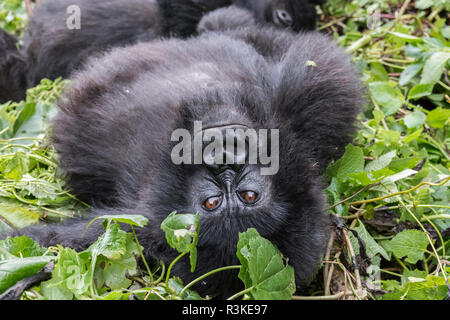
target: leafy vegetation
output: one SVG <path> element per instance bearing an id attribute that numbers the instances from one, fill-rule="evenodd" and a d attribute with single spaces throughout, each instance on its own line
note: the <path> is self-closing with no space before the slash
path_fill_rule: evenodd
<path id="1" fill-rule="evenodd" d="M 450 27 L 446 25 L 450 4 L 444 0 L 397 1 L 393 0 L 330 0 L 320 10 L 319 31 L 329 34 L 351 54 L 366 87 L 367 101 L 354 142 L 348 146 L 342 158 L 330 165 L 326 173 L 329 212 L 336 225 L 320 270 L 308 296 L 293 299 L 444 299 L 449 297 L 450 251 L 450 158 L 449 154 L 450 84 L 448 73 L 450 62 Z M 134 228 L 144 227 L 148 221 L 139 216 L 102 216 L 105 233 L 87 250 L 79 252 L 64 247 L 40 248 L 33 240 L 21 237 L 0 241 L 0 293 L 19 280 L 34 274 L 49 262 L 55 264 L 51 279 L 24 293 L 23 299 L 128 299 L 134 297 L 141 299 L 202 299 L 189 288 L 201 279 L 186 285 L 170 274 L 171 268 L 183 255 L 189 255 L 192 269 L 196 267 L 196 242 L 201 226 L 196 215 L 178 215 L 173 212 L 161 226 L 168 242 L 180 255 L 170 266 L 138 266 L 136 257 L 142 256 L 142 248 L 135 235 Z M 26 101 L 0 105 L 0 233 L 39 222 L 57 221 L 77 215 L 88 207 L 67 192 L 63 177 L 59 174 L 55 154 L 47 139 L 47 123 L 56 110 L 54 102 L 60 95 L 66 82 L 60 79 L 53 82 L 46 80 L 28 92 Z M 290 299 L 294 292 L 293 271 L 272 244 L 251 229 L 242 235 L 236 250 L 241 266 L 226 266 L 211 273 L 234 268 L 240 268 L 239 276 L 246 289 L 230 298 L 262 299 Z M 20 35 L 26 23 L 26 10 L 20 0 L 5 0 L 0 5 L 0 26 Z M 121 229 L 119 223 L 128 225 L 131 233 Z"/>

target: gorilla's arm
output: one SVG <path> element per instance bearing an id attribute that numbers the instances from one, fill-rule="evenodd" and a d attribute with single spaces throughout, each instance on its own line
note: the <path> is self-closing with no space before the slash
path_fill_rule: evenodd
<path id="1" fill-rule="evenodd" d="M 18 101 L 25 98 L 26 80 L 25 82 L 26 66 L 25 58 L 17 51 L 17 39 L 0 28 L 0 104 L 11 100 L 14 101 Z"/>

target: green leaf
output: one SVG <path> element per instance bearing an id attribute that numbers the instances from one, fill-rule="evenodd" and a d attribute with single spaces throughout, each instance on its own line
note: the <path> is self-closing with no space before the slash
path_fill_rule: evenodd
<path id="1" fill-rule="evenodd" d="M 85 230 L 87 230 L 93 222 L 99 219 L 104 219 L 107 225 L 109 221 L 115 221 L 120 223 L 124 223 L 133 226 L 137 226 L 142 227 L 146 226 L 148 222 L 147 218 L 141 215 L 104 215 L 95 218 L 91 221 L 90 221 Z"/>
<path id="2" fill-rule="evenodd" d="M 430 8 L 434 3 L 434 1 L 432 0 L 417 0 L 415 4 L 416 9 L 420 9 L 422 10 Z"/>
<path id="3" fill-rule="evenodd" d="M 17 181 L 20 181 L 25 174 L 29 172 L 30 168 L 30 162 L 27 155 L 21 151 L 17 151 L 8 163 L 2 173 L 5 178 L 10 179 Z"/>
<path id="4" fill-rule="evenodd" d="M 339 165 L 336 177 L 337 177 L 338 181 L 343 181 L 347 178 L 349 174 L 361 172 L 364 170 L 364 155 L 362 149 L 353 145 L 349 145 L 345 148 L 345 152 L 342 158 L 337 161 Z"/>
<path id="5" fill-rule="evenodd" d="M 425 63 L 422 73 L 421 84 L 432 83 L 439 81 L 443 72 L 448 59 L 450 59 L 450 52 L 435 52 L 429 57 Z"/>
<path id="6" fill-rule="evenodd" d="M 415 264 L 419 260 L 423 259 L 426 249 L 429 244 L 428 240 L 424 232 L 417 230 L 405 230 L 398 234 L 392 239 L 383 243 L 388 250 L 392 251 L 397 258 L 401 258 L 406 257 L 405 261 L 409 263 Z"/>
<path id="7" fill-rule="evenodd" d="M 357 225 L 353 229 L 358 232 L 358 234 L 365 244 L 366 246 L 366 251 L 369 257 L 373 257 L 379 254 L 387 260 L 391 260 L 384 248 L 377 243 L 366 229 L 363 223 L 360 220 Z M 352 245 L 357 253 L 359 252 L 359 245 L 358 240 L 354 237 L 352 233 L 349 233 Z"/>
<path id="8" fill-rule="evenodd" d="M 165 233 L 166 239 L 169 245 L 180 253 L 190 252 L 191 272 L 195 270 L 197 259 L 197 251 L 196 247 L 198 240 L 200 222 L 200 218 L 199 214 L 194 215 L 192 214 L 183 214 L 177 215 L 176 212 L 172 212 L 161 224 L 161 228 Z"/>
<path id="9" fill-rule="evenodd" d="M 435 128 L 439 128 L 439 129 L 443 128 L 445 124 L 449 122 L 450 116 L 450 110 L 448 109 L 444 109 L 440 107 L 437 108 L 429 112 L 426 120 L 429 125 Z"/>
<path id="10" fill-rule="evenodd" d="M 420 84 L 416 85 L 409 91 L 408 98 L 409 99 L 413 100 L 421 98 L 425 96 L 428 96 L 432 94 L 434 86 L 434 83 L 430 83 L 432 84 Z"/>
<path id="11" fill-rule="evenodd" d="M 420 62 L 422 63 L 418 63 L 412 64 L 405 68 L 401 74 L 399 80 L 399 86 L 403 86 L 410 82 L 420 71 L 423 68 L 424 62 Z"/>
<path id="12" fill-rule="evenodd" d="M 47 249 L 40 247 L 38 243 L 31 239 L 25 236 L 20 237 L 8 238 L 4 240 L 0 240 L 0 260 L 6 260 L 5 252 L 6 252 L 13 256 L 20 258 L 30 257 L 37 256 L 42 256 L 47 250 Z"/>
<path id="13" fill-rule="evenodd" d="M 427 116 L 426 114 L 418 110 L 415 110 L 414 112 L 407 114 L 403 120 L 404 120 L 405 125 L 409 128 L 415 128 L 420 127 L 425 123 Z"/>
<path id="14" fill-rule="evenodd" d="M 432 275 L 428 275 L 425 279 L 417 278 L 408 278 L 413 281 L 406 282 L 402 287 L 397 287 L 393 286 L 390 289 L 395 291 L 386 294 L 381 298 L 384 300 L 443 300 L 447 297 L 448 291 L 445 279 L 443 277 L 439 277 Z"/>
<path id="15" fill-rule="evenodd" d="M 247 232 L 239 234 L 239 240 L 237 248 L 237 255 L 242 265 L 239 273 L 239 277 L 244 283 L 247 289 L 252 288 L 248 294 L 254 299 L 259 300 L 278 300 L 291 299 L 293 294 L 296 290 L 295 283 L 294 269 L 285 263 L 281 254 L 275 246 L 269 241 L 261 237 L 255 229 L 251 228 Z"/>
<path id="16" fill-rule="evenodd" d="M 391 162 L 392 160 L 396 155 L 396 149 L 392 151 L 387 153 L 381 156 L 377 159 L 370 162 L 369 162 L 365 168 L 365 171 L 377 171 L 387 167 Z"/>
<path id="17" fill-rule="evenodd" d="M 103 256 L 98 256 L 95 271 L 95 277 L 97 285 L 101 286 L 104 282 L 110 289 L 114 290 L 124 288 L 128 288 L 132 282 L 127 277 L 127 275 L 134 276 L 137 272 L 137 267 L 136 256 L 139 253 L 137 245 L 135 242 L 132 234 L 127 234 L 126 236 L 125 253 L 118 258 L 114 259 L 110 259 Z"/>
<path id="18" fill-rule="evenodd" d="M 407 34 L 396 32 L 391 32 L 391 31 L 388 33 L 398 38 L 405 40 L 410 43 L 419 43 L 423 42 L 423 39 L 418 37 Z"/>
<path id="19" fill-rule="evenodd" d="M 11 259 L 0 261 L 0 293 L 2 293 L 9 288 L 19 281 L 35 274 L 38 272 L 46 265 L 56 257 L 50 256 L 43 256 L 39 257 L 31 257 L 20 259 Z"/>
<path id="20" fill-rule="evenodd" d="M 371 94 L 375 101 L 383 107 L 383 112 L 387 115 L 395 114 L 397 111 L 402 106 L 403 102 L 403 97 L 398 89 L 393 88 L 390 82 L 373 82 L 369 84 L 369 90 Z"/>
<path id="21" fill-rule="evenodd" d="M 127 232 L 120 230 L 119 224 L 113 221 L 108 227 L 103 235 L 102 235 L 85 251 L 90 253 L 94 256 L 102 255 L 109 259 L 118 259 L 122 255 L 126 253 Z"/>
<path id="22" fill-rule="evenodd" d="M 34 224 L 38 223 L 39 218 L 40 216 L 37 212 L 31 211 L 25 208 L 21 207 L 17 205 L 6 203 L 0 203 L 0 216 L 16 229 L 20 229 Z"/>
<path id="23" fill-rule="evenodd" d="M 92 277 L 92 271 L 89 266 L 89 260 L 85 259 L 79 254 L 71 248 L 65 248 L 60 251 L 55 268 L 52 273 L 52 279 L 48 281 L 53 285 L 47 285 L 47 294 L 50 296 L 57 295 L 61 291 L 66 291 L 65 288 L 74 294 L 83 294 L 89 289 L 89 285 Z M 57 291 L 52 293 L 49 291 Z"/>

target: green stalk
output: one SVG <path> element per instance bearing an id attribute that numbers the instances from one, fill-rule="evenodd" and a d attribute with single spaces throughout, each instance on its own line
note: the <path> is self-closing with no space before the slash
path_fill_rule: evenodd
<path id="1" fill-rule="evenodd" d="M 232 265 L 234 266 L 223 267 L 215 269 L 197 278 L 192 281 L 181 290 L 179 295 L 182 297 L 185 291 L 200 281 L 209 276 L 215 273 L 227 270 L 234 269 L 239 269 L 242 267 L 239 265 Z"/>

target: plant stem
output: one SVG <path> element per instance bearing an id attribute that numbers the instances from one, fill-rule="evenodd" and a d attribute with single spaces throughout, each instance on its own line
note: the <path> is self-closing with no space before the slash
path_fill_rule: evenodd
<path id="1" fill-rule="evenodd" d="M 133 225 L 130 225 L 138 248 L 139 253 L 144 264 L 150 277 L 152 283 L 154 279 L 153 277 L 153 274 L 152 274 L 147 262 L 143 254 L 142 249 L 139 242 Z"/>
<path id="2" fill-rule="evenodd" d="M 169 290 L 168 281 L 169 283 L 170 273 L 172 268 L 178 260 L 179 260 L 185 255 L 190 252 L 188 251 L 181 253 L 178 257 L 173 260 L 169 267 L 167 271 L 165 285 L 167 289 L 168 290 Z"/>
<path id="3" fill-rule="evenodd" d="M 226 300 L 234 300 L 239 297 L 249 292 L 255 288 L 253 286 L 237 293 Z"/>
<path id="4" fill-rule="evenodd" d="M 241 267 L 241 265 L 232 265 L 234 266 L 230 266 L 218 268 L 211 271 L 197 278 L 192 281 L 187 285 L 180 291 L 179 296 L 182 297 L 185 291 L 191 287 L 195 284 L 207 277 L 215 273 L 227 270 L 234 269 L 240 269 Z"/>

